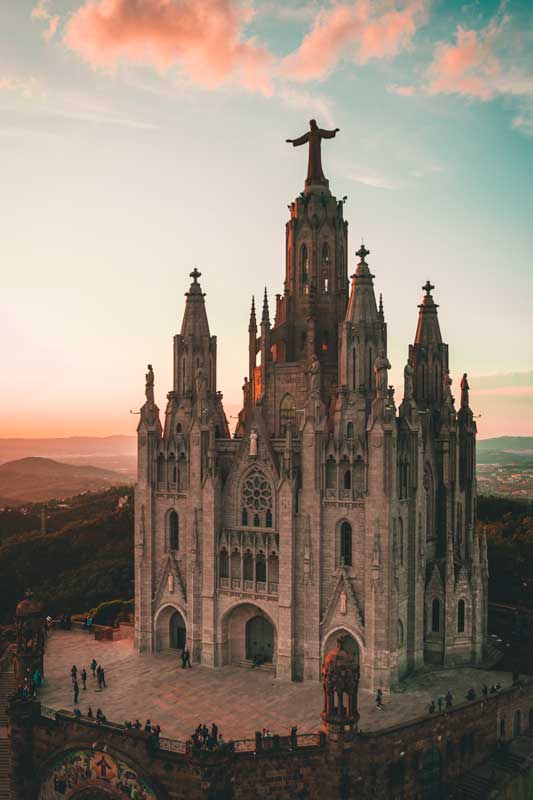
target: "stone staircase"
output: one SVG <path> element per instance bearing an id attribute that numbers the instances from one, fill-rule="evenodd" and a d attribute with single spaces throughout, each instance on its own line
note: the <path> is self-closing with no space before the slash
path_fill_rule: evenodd
<path id="1" fill-rule="evenodd" d="M 9 696 L 15 692 L 15 677 L 13 671 L 2 671 L 0 674 L 0 800 L 10 800 L 9 783 L 9 742 L 7 736 L 7 725 L 8 721 L 7 712 L 7 704 Z"/>
<path id="2" fill-rule="evenodd" d="M 454 788 L 450 796 L 450 800 L 486 800 L 490 795 L 490 791 L 492 786 L 491 782 L 487 777 L 474 773 L 467 773 Z"/>

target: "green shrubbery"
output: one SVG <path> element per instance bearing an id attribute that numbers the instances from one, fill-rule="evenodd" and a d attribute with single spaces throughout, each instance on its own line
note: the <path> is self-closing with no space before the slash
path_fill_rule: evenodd
<path id="1" fill-rule="evenodd" d="M 113 625 L 115 622 L 129 620 L 134 611 L 134 603 L 133 599 L 129 600 L 121 600 L 117 599 L 101 603 L 95 608 L 91 609 L 88 613 L 88 617 L 92 617 L 93 624 L 104 625 Z"/>

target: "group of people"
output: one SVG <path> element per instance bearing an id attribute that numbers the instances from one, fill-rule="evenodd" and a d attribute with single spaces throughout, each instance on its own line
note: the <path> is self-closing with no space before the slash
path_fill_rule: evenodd
<path id="1" fill-rule="evenodd" d="M 87 719 L 96 721 L 99 725 L 107 722 L 107 718 L 99 707 L 94 715 L 91 705 L 89 706 L 87 712 Z M 84 717 L 80 709 L 76 708 L 74 711 L 75 716 L 79 718 Z"/>
<path id="2" fill-rule="evenodd" d="M 101 690 L 107 687 L 105 679 L 105 671 L 103 667 L 97 664 L 97 661 L 93 658 L 90 665 L 90 668 L 93 678 L 97 680 L 98 690 Z M 74 699 L 74 705 L 78 705 L 79 693 L 80 689 L 78 679 L 78 668 L 73 664 L 71 671 L 72 684 Z M 83 690 L 87 690 L 87 672 L 84 667 L 79 674 Z"/>
<path id="3" fill-rule="evenodd" d="M 193 750 L 212 750 L 223 747 L 225 743 L 222 733 L 218 731 L 218 726 L 213 722 L 210 730 L 205 724 L 200 723 L 191 737 Z"/>
<path id="4" fill-rule="evenodd" d="M 439 694 L 436 705 L 434 699 L 432 699 L 428 707 L 429 714 L 435 713 L 437 706 L 440 713 L 443 709 L 444 704 L 447 709 L 451 708 L 453 704 L 453 695 L 450 688 L 444 697 Z"/>
<path id="5" fill-rule="evenodd" d="M 44 679 L 41 670 L 37 666 L 31 675 L 29 668 L 28 668 L 22 682 L 17 686 L 16 695 L 17 699 L 27 700 L 36 698 L 36 689 L 42 687 L 44 684 Z"/>

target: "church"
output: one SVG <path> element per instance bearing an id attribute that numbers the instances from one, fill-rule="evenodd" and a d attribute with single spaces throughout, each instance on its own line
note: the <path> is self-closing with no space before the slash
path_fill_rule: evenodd
<path id="1" fill-rule="evenodd" d="M 488 566 L 486 541 L 476 533 L 475 421 L 470 407 L 467 375 L 463 374 L 457 406 L 452 395 L 447 346 L 442 338 L 432 284 L 425 282 L 413 341 L 406 351 L 402 397 L 388 384 L 387 329 L 382 301 L 376 302 L 367 249 L 362 244 L 349 281 L 348 225 L 343 216 L 344 201 L 333 197 L 321 165 L 321 143 L 338 132 L 320 129 L 312 119 L 309 131 L 291 144 L 309 144 L 308 171 L 303 190 L 291 204 L 285 231 L 285 280 L 271 312 L 266 290 L 259 320 L 253 299 L 248 326 L 249 363 L 236 430 L 231 435 L 217 383 L 217 340 L 209 328 L 205 299 L 196 268 L 186 298 L 181 329 L 173 338 L 173 381 L 163 419 L 154 399 L 154 372 L 149 365 L 138 430 L 138 474 L 135 492 L 135 645 L 141 653 L 188 649 L 194 662 L 215 668 L 228 664 L 271 669 L 278 679 L 318 681 L 324 656 L 340 635 L 359 663 L 361 688 L 387 691 L 409 673 L 428 665 L 478 664 L 483 660 L 487 643 Z"/>

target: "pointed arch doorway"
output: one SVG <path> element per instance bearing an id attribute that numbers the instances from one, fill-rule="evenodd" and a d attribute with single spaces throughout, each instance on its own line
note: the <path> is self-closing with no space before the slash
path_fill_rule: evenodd
<path id="1" fill-rule="evenodd" d="M 176 649 L 181 650 L 185 649 L 186 635 L 186 627 L 182 616 L 179 611 L 175 611 L 171 616 L 169 622 L 169 645 L 171 649 Z"/>
<path id="2" fill-rule="evenodd" d="M 274 652 L 274 628 L 271 622 L 265 617 L 261 615 L 256 615 L 247 621 L 245 633 L 246 641 L 246 659 L 247 659 L 259 664 L 264 663 L 272 663 Z"/>

